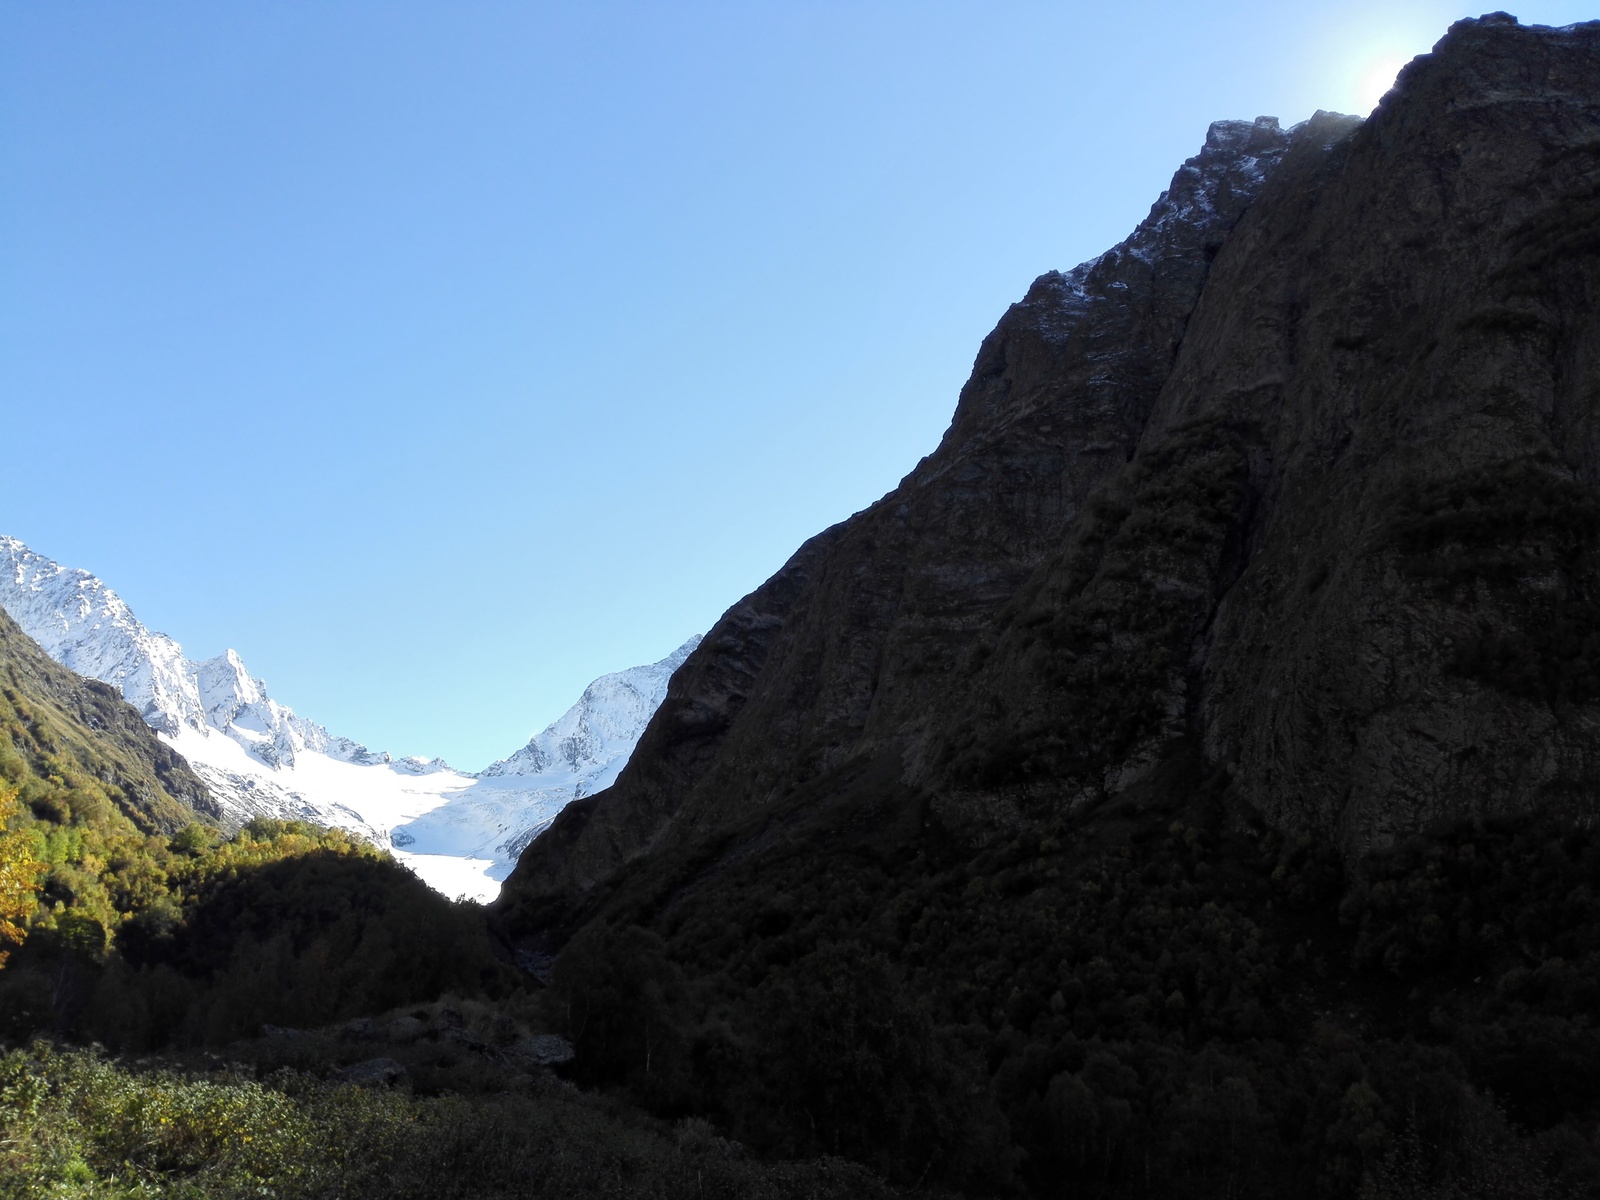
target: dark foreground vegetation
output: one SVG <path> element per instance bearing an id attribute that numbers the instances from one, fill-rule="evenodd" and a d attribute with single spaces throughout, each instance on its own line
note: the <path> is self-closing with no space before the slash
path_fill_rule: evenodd
<path id="1" fill-rule="evenodd" d="M 1330 848 L 1268 832 L 1214 797 L 1171 806 L 1137 802 L 971 849 L 926 833 L 913 854 L 884 852 L 918 815 L 915 797 L 884 798 L 875 812 L 859 808 L 728 866 L 687 894 L 637 887 L 615 921 L 586 928 L 558 959 L 553 993 L 577 1046 L 576 1076 L 664 1114 L 702 1114 L 765 1154 L 845 1154 L 905 1184 L 934 1180 L 978 1192 L 1097 1197 L 1537 1197 L 1600 1193 L 1600 835 L 1535 819 L 1459 825 L 1349 869 Z M 801 846 L 834 847 L 823 869 Z"/>
<path id="2" fill-rule="evenodd" d="M 493 1198 L 498 1197 L 867 1197 L 893 1194 L 860 1165 L 838 1160 L 762 1162 L 700 1120 L 661 1121 L 616 1098 L 585 1093 L 517 1054 L 517 1043 L 546 1027 L 536 984 L 495 957 L 481 907 L 446 901 L 385 855 L 344 834 L 292 822 L 255 820 L 231 836 L 204 822 L 165 832 L 119 787 L 84 765 L 52 713 L 11 691 L 0 710 L 0 891 L 0 989 L 0 1200 L 69 1197 Z"/>
<path id="3" fill-rule="evenodd" d="M 249 1197 L 429 1200 L 536 1196 L 688 1198 L 867 1198 L 891 1194 L 854 1163 L 763 1164 L 747 1160 L 700 1123 L 661 1129 L 606 1104 L 556 1087 L 489 1097 L 434 1096 L 330 1084 L 306 1074 L 280 1070 L 260 1082 L 249 1067 L 226 1067 L 203 1073 L 117 1066 L 87 1050 L 58 1051 L 41 1045 L 0 1056 L 0 1197 Z"/>
<path id="4" fill-rule="evenodd" d="M 61 752 L 24 704 L 9 711 L 0 775 L 13 798 L 0 857 L 25 884 L 0 994 L 0 1196 L 832 1196 L 954 1189 L 974 1194 L 1107 1197 L 1552 1197 L 1600 1194 L 1600 834 L 1538 818 L 1458 825 L 1352 867 L 1326 846 L 1273 834 L 1231 803 L 1226 777 L 1161 779 L 1111 806 L 974 845 L 930 818 L 924 798 L 891 782 L 822 780 L 739 854 L 700 877 L 676 860 L 649 864 L 560 953 L 548 989 L 504 961 L 479 907 L 447 903 L 387 857 L 341 833 L 261 819 L 230 836 L 202 822 L 163 833 L 121 791 Z M 517 1055 L 533 1034 L 567 1035 L 578 1054 L 558 1075 Z M 388 1064 L 360 1087 L 360 1063 Z"/>

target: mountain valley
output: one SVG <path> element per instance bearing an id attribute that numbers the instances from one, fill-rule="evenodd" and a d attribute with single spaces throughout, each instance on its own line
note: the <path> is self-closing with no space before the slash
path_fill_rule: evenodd
<path id="1" fill-rule="evenodd" d="M 660 662 L 605 676 L 591 684 L 573 707 L 519 751 L 474 775 L 456 770 L 441 759 L 396 758 L 331 733 L 274 700 L 232 649 L 204 662 L 188 660 L 174 639 L 146 628 L 112 589 L 87 571 L 63 567 L 13 538 L 0 536 L 0 606 L 56 661 L 86 677 L 113 685 L 206 783 L 222 822 L 235 827 L 257 816 L 344 828 L 388 849 L 445 895 L 491 900 L 523 847 L 569 800 L 609 787 L 664 693 L 666 679 L 700 640 L 696 636 Z"/>
<path id="2" fill-rule="evenodd" d="M 1545 28 L 1498 13 L 1455 23 L 1369 115 L 1217 122 L 1129 238 L 1088 263 L 1039 277 L 982 343 L 943 441 L 879 502 L 806 541 L 776 574 L 664 661 L 598 679 L 565 717 L 477 776 L 369 751 L 283 709 L 232 653 L 194 664 L 94 578 L 0 541 L 0 717 L 0 901 L 17 896 L 0 997 L 0 1195 L 499 1197 L 553 1195 L 1403 1200 L 1573 1200 L 1600 1192 L 1600 25 Z M 455 862 L 514 864 L 492 904 L 452 903 L 402 867 L 424 849 Z"/>

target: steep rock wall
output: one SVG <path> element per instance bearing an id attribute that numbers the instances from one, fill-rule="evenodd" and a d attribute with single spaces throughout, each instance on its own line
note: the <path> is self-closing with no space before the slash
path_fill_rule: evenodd
<path id="1" fill-rule="evenodd" d="M 678 673 L 632 761 L 604 802 L 572 804 L 519 867 L 516 887 L 584 890 L 654 844 L 681 811 L 681 835 L 717 824 L 882 743 L 914 745 L 939 710 L 946 679 L 960 671 L 967 645 L 1060 538 L 1092 486 L 1127 463 L 1183 336 L 1213 255 L 1289 142 L 1275 121 L 1216 123 L 1199 155 L 1185 164 L 1147 219 L 1127 241 L 1088 265 L 1041 277 L 985 341 L 942 444 L 884 500 L 806 543 L 775 577 L 729 611 Z"/>
<path id="2" fill-rule="evenodd" d="M 572 808 L 530 847 L 505 890 L 513 909 L 568 908 L 639 856 L 709 840 L 856 763 L 919 791 L 942 822 L 967 830 L 1106 800 L 1155 777 L 1164 762 L 1231 773 L 1235 796 L 1281 826 L 1314 829 L 1358 850 L 1447 815 L 1591 803 L 1600 699 L 1596 459 L 1600 186 L 1600 26 L 1529 30 L 1498 16 L 1457 24 L 1366 123 L 1322 114 L 1286 135 L 1271 121 L 1219 124 L 1128 242 L 1070 273 L 1044 275 L 984 342 L 943 443 L 885 500 L 807 543 L 776 577 L 732 609 L 683 667 L 617 786 Z"/>

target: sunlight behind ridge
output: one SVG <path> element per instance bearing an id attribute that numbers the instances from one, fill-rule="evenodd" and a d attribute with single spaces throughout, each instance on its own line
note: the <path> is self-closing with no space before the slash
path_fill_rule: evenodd
<path id="1" fill-rule="evenodd" d="M 1355 86 L 1354 97 L 1356 103 L 1354 111 L 1358 114 L 1370 113 L 1393 86 L 1397 75 L 1410 59 L 1405 55 L 1386 53 L 1370 60 L 1362 67 Z"/>

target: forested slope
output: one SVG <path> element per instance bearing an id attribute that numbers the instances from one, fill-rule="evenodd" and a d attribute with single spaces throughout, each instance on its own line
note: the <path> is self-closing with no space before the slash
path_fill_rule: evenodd
<path id="1" fill-rule="evenodd" d="M 110 686 L 86 679 L 54 662 L 0 610 L 0 718 L 5 725 L 0 742 L 0 776 L 42 797 L 52 775 L 72 774 L 86 804 L 92 797 L 109 805 L 147 831 L 173 832 L 197 818 L 214 814 L 215 807 L 205 787 L 180 756 L 163 745 L 136 712 Z"/>

